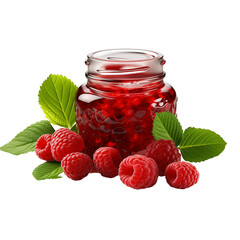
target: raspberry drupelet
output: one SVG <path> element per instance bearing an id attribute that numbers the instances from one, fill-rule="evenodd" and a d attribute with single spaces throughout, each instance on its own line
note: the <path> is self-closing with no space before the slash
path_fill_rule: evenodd
<path id="1" fill-rule="evenodd" d="M 52 136 L 51 134 L 45 134 L 41 136 L 36 143 L 35 150 L 36 155 L 41 159 L 47 161 L 54 161 L 54 159 L 51 152 L 51 146 L 50 144 Z"/>
<path id="2" fill-rule="evenodd" d="M 118 174 L 118 168 L 120 163 L 123 159 L 120 154 L 118 150 L 114 148 L 110 147 L 104 147 L 97 149 L 93 156 L 94 165 L 98 171 L 102 176 L 111 178 L 117 176 Z"/>
<path id="3" fill-rule="evenodd" d="M 62 159 L 61 164 L 63 170 L 67 177 L 73 180 L 80 180 L 87 176 L 93 168 L 93 166 L 92 159 L 87 155 L 83 153 L 75 152 L 67 155 Z"/>
<path id="4" fill-rule="evenodd" d="M 196 184 L 199 178 L 199 173 L 196 168 L 195 166 L 190 163 L 186 162 L 175 162 L 168 165 L 168 166 L 165 173 L 166 179 L 169 185 L 175 188 L 184 189 L 190 187 L 195 184 Z"/>
<path id="5" fill-rule="evenodd" d="M 160 139 L 162 140 L 159 140 L 150 144 L 147 148 L 145 154 L 148 157 L 150 157 L 154 159 L 158 166 L 159 170 L 159 176 L 164 176 L 165 171 L 167 166 L 171 163 L 174 162 L 181 161 L 181 155 L 178 149 L 172 140 L 166 140 Z"/>
<path id="6" fill-rule="evenodd" d="M 135 189 L 141 189 L 151 187 L 157 182 L 158 176 L 158 169 L 157 165 L 154 160 L 145 156 L 136 154 L 128 157 L 124 159 L 121 163 L 119 168 L 119 172 L 120 180 L 126 185 Z"/>
<path id="7" fill-rule="evenodd" d="M 53 133 L 51 143 L 51 148 L 53 157 L 58 161 L 60 161 L 68 154 L 74 152 L 82 152 L 84 148 L 84 142 L 81 136 L 78 134 L 68 129 L 64 128 L 61 128 L 59 129 Z"/>

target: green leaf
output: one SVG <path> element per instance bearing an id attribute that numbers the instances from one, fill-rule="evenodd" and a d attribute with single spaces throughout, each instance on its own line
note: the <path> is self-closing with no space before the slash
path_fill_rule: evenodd
<path id="1" fill-rule="evenodd" d="M 206 160 L 210 158 L 212 158 L 218 155 L 224 150 L 226 143 L 222 138 L 221 136 L 210 130 L 195 128 L 190 127 L 185 130 L 182 141 L 180 144 L 179 148 L 182 154 L 183 158 L 187 161 L 194 162 L 198 162 Z"/>
<path id="2" fill-rule="evenodd" d="M 71 80 L 61 75 L 53 75 L 51 74 L 43 83 L 40 88 L 38 96 L 39 96 L 39 103 L 46 117 L 52 123 L 64 127 L 71 129 L 71 128 L 75 121 L 75 108 L 74 110 L 75 102 L 75 98 L 76 92 L 78 88 Z"/>
<path id="3" fill-rule="evenodd" d="M 33 151 L 35 150 L 35 146 L 36 142 L 39 138 L 41 136 L 44 134 L 51 134 L 55 131 L 51 124 L 47 120 L 43 120 L 35 123 L 31 125 L 24 130 L 18 134 L 8 143 L 0 147 L 0 150 L 16 155 L 18 155 Z"/>
<path id="4" fill-rule="evenodd" d="M 161 113 L 156 113 L 153 124 L 153 130 L 152 132 L 155 139 L 156 140 L 162 139 L 169 140 L 173 140 L 176 146 L 178 146 L 180 143 L 182 138 L 183 132 L 182 128 L 178 120 L 175 115 L 169 112 L 163 112 Z"/>
<path id="5" fill-rule="evenodd" d="M 71 129 L 71 131 L 77 132 L 75 131 L 77 131 L 76 126 L 76 124 L 74 124 Z"/>
<path id="6" fill-rule="evenodd" d="M 63 171 L 62 167 L 60 162 L 46 162 L 42 164 L 35 168 L 32 174 L 35 178 L 36 179 L 38 180 L 53 179 L 61 178 L 61 176 L 59 176 Z"/>

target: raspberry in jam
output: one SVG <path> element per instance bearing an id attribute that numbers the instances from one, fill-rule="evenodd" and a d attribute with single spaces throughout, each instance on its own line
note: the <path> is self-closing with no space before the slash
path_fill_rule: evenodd
<path id="1" fill-rule="evenodd" d="M 85 142 L 85 152 L 91 156 L 99 147 L 106 146 L 117 148 L 121 153 L 123 157 L 145 149 L 148 144 L 153 141 L 152 132 L 152 126 L 154 117 L 156 112 L 170 111 L 176 115 L 176 106 L 177 98 L 175 90 L 168 84 L 163 81 L 165 74 L 163 70 L 163 66 L 165 62 L 162 55 L 156 52 L 144 50 L 132 49 L 116 49 L 108 50 L 98 51 L 88 55 L 86 62 L 88 69 L 86 76 L 88 81 L 79 88 L 77 93 L 75 107 L 76 115 L 77 131 L 83 138 Z"/>

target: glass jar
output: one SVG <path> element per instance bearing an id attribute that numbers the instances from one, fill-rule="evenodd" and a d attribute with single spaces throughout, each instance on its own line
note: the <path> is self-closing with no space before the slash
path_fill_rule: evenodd
<path id="1" fill-rule="evenodd" d="M 163 66 L 165 62 L 163 55 L 152 51 L 133 49 L 115 49 L 98 51 L 88 55 L 86 62 L 88 69 L 86 76 L 88 80 L 85 84 L 81 85 L 77 92 L 75 105 L 77 129 L 78 133 L 82 136 L 85 142 L 85 151 L 88 155 L 92 156 L 95 150 L 103 146 L 113 147 L 119 149 L 123 157 L 127 156 L 145 149 L 147 145 L 153 141 L 152 132 L 152 126 L 154 117 L 156 112 L 169 111 L 176 114 L 176 107 L 177 99 L 175 90 L 168 84 L 163 81 L 165 74 L 163 70 Z"/>

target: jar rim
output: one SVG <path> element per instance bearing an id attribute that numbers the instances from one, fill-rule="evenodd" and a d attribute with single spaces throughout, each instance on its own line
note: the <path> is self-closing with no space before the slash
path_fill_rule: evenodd
<path id="1" fill-rule="evenodd" d="M 142 62 L 155 61 L 163 58 L 163 54 L 154 51 L 141 49 L 125 48 L 118 48 L 114 49 L 108 49 L 96 51 L 89 54 L 88 55 L 88 59 L 97 60 L 97 61 L 112 62 L 120 63 L 127 62 Z"/>

